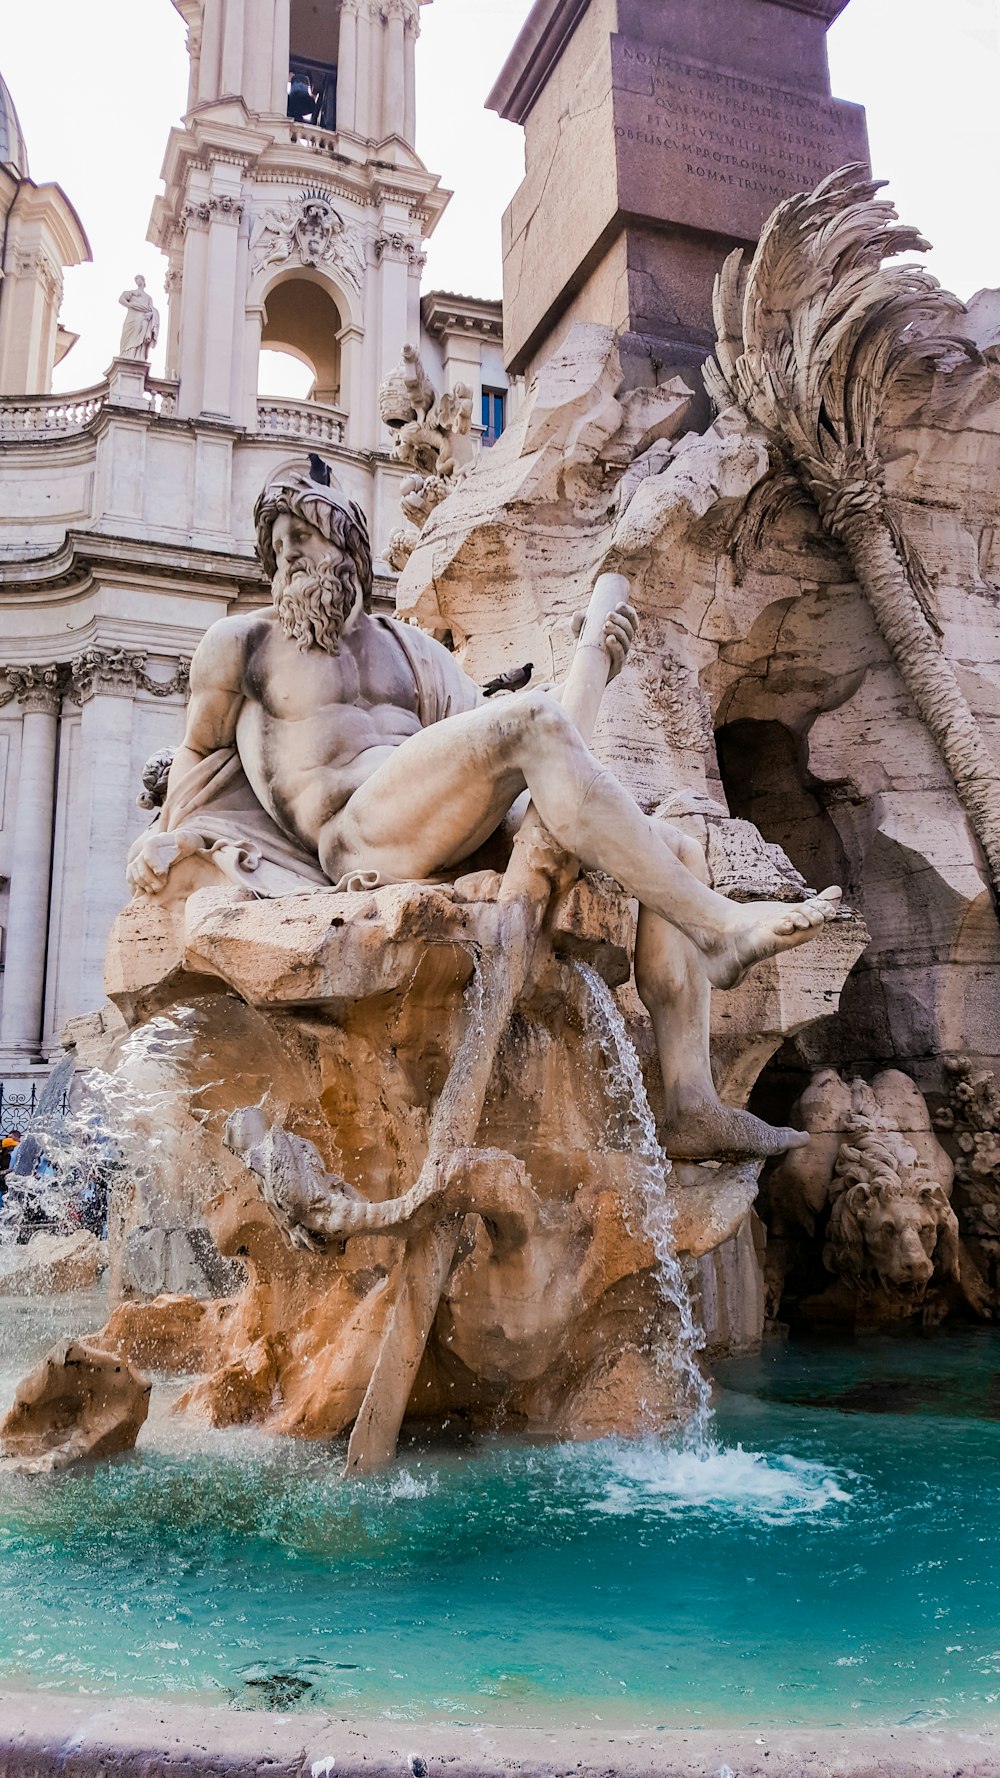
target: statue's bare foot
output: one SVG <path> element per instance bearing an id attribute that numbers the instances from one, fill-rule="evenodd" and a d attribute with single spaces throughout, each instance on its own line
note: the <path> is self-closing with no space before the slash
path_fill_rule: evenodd
<path id="1" fill-rule="evenodd" d="M 807 1132 L 787 1127 L 772 1126 L 747 1111 L 726 1105 L 717 1099 L 686 1108 L 675 1115 L 660 1132 L 662 1147 L 670 1159 L 677 1161 L 714 1161 L 735 1162 L 767 1158 L 807 1144 L 810 1140 Z"/>
<path id="2" fill-rule="evenodd" d="M 713 986 L 725 988 L 735 986 L 753 964 L 808 941 L 839 914 L 842 890 L 835 885 L 802 902 L 794 903 L 764 901 L 732 905 L 732 918 L 728 930 L 713 939 L 705 949 L 706 971 Z"/>

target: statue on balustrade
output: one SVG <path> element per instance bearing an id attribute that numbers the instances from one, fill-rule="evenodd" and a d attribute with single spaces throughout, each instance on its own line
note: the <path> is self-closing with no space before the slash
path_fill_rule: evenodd
<path id="1" fill-rule="evenodd" d="M 135 287 L 122 293 L 119 302 L 127 311 L 123 327 L 118 357 L 141 362 L 147 362 L 158 340 L 160 319 L 159 313 L 147 291 L 145 278 L 140 274 L 136 276 Z"/>

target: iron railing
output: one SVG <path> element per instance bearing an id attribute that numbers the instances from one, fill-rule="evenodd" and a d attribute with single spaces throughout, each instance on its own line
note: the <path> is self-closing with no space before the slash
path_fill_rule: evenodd
<path id="1" fill-rule="evenodd" d="M 25 1083 L 24 1091 L 12 1090 L 4 1083 L 0 1081 L 0 1136 L 8 1135 L 15 1130 L 25 1131 L 34 1116 L 40 1092 L 37 1082 Z M 69 1111 L 69 1093 L 65 1092 L 62 1097 L 60 1109 L 64 1117 Z"/>

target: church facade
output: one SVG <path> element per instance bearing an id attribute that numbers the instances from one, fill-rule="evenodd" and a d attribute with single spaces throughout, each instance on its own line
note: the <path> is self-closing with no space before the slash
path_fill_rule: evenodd
<path id="1" fill-rule="evenodd" d="M 438 391 L 471 388 L 476 427 L 489 441 L 502 422 L 505 394 L 500 303 L 420 290 L 426 246 L 450 195 L 417 156 L 415 50 L 422 0 L 172 0 L 186 22 L 191 71 L 187 114 L 170 135 L 148 236 L 166 257 L 167 311 L 161 323 L 145 290 L 131 291 L 121 350 L 101 385 L 70 395 L 51 395 L 52 368 L 73 340 L 58 323 L 62 268 L 90 257 L 84 229 L 60 187 L 35 187 L 10 94 L 0 94 L 0 204 L 12 217 L 0 291 L 0 912 L 3 929 L 0 1076 L 10 1104 L 43 1074 L 67 1021 L 100 1006 L 106 934 L 126 895 L 122 861 L 149 816 L 136 802 L 144 761 L 181 737 L 190 657 L 211 621 L 269 595 L 253 553 L 251 506 L 265 479 L 316 451 L 367 516 L 376 552 L 377 597 L 391 604 L 393 578 L 383 554 L 399 521 L 399 489 L 407 474 L 379 411 L 379 386 L 412 341 Z M 258 387 L 261 351 L 289 353 L 312 373 L 308 400 L 270 398 Z M 147 349 L 159 323 L 166 334 L 166 376 L 151 376 Z"/>

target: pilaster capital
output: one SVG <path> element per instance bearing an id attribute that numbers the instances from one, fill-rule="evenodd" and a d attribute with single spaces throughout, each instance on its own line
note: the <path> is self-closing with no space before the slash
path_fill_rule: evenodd
<path id="1" fill-rule="evenodd" d="M 52 663 L 45 665 L 9 666 L 3 671 L 12 698 L 16 698 L 25 713 L 41 713 L 53 715 L 58 713 L 66 682 L 66 669 L 59 664 Z"/>
<path id="2" fill-rule="evenodd" d="M 384 231 L 374 239 L 374 251 L 376 262 L 380 264 L 384 261 L 407 263 L 411 269 L 422 269 L 426 259 L 421 250 L 420 242 L 406 235 L 401 231 Z"/>
<path id="3" fill-rule="evenodd" d="M 182 656 L 175 661 L 173 673 L 168 679 L 156 678 L 146 670 L 147 655 L 142 652 L 131 652 L 124 648 L 114 649 L 92 647 L 77 656 L 71 664 L 73 695 L 81 706 L 96 695 L 132 698 L 139 690 L 160 699 L 180 694 L 187 698 L 190 680 L 190 657 Z"/>
<path id="4" fill-rule="evenodd" d="M 207 204 L 210 221 L 221 220 L 238 226 L 244 213 L 244 204 L 242 200 L 230 194 L 219 194 L 212 197 Z"/>
<path id="5" fill-rule="evenodd" d="M 31 249 L 19 248 L 14 251 L 11 269 L 15 277 L 28 279 L 41 284 L 47 297 L 61 303 L 64 286 L 61 268 L 42 250 L 37 248 Z"/>
<path id="6" fill-rule="evenodd" d="M 134 695 L 145 667 L 145 653 L 131 653 L 123 648 L 113 649 L 91 647 L 74 658 L 70 667 L 73 693 L 77 702 L 83 705 L 96 695 L 107 695 L 130 698 Z"/>
<path id="7" fill-rule="evenodd" d="M 179 220 L 179 225 L 182 233 L 186 233 L 190 230 L 202 231 L 207 230 L 211 217 L 211 211 L 208 202 L 186 202 L 181 209 Z"/>

